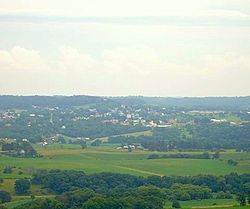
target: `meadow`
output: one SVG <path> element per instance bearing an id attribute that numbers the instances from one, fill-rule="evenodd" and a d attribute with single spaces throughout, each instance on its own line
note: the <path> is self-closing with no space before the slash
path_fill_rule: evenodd
<path id="1" fill-rule="evenodd" d="M 40 145 L 34 145 L 37 150 L 43 157 L 37 158 L 13 158 L 2 154 L 0 157 L 0 177 L 4 178 L 4 182 L 0 186 L 0 190 L 5 190 L 10 192 L 13 197 L 13 202 L 6 204 L 7 208 L 12 208 L 16 205 L 30 200 L 30 196 L 16 196 L 14 190 L 14 184 L 16 179 L 25 177 L 30 178 L 32 174 L 38 169 L 69 169 L 81 170 L 87 173 L 106 172 L 114 172 L 130 174 L 140 176 L 145 176 L 156 175 L 160 176 L 167 175 L 194 175 L 203 174 L 224 175 L 231 172 L 246 173 L 250 173 L 250 153 L 241 153 L 229 150 L 220 154 L 220 159 L 216 160 L 208 159 L 158 159 L 150 160 L 146 158 L 151 154 L 164 154 L 164 153 L 136 150 L 129 152 L 126 150 L 117 150 L 116 145 L 108 144 L 97 147 L 89 147 L 86 149 L 81 149 L 81 145 L 63 144 L 52 144 L 45 148 Z M 181 203 L 183 208 L 191 208 L 200 207 L 209 208 L 221 205 L 222 208 L 231 207 L 237 203 L 232 200 L 204 200 L 202 201 L 186 201 Z M 37 197 L 43 198 L 51 196 L 47 192 L 38 186 L 32 185 L 31 189 L 31 193 Z M 13 166 L 13 172 L 10 174 L 3 173 L 4 166 Z M 229 159 L 233 159 L 239 162 L 237 166 L 228 165 L 227 160 Z M 170 203 L 166 203 L 166 208 L 171 207 Z M 173 153 L 177 153 L 175 152 L 168 152 L 168 154 Z M 233 207 L 234 209 L 238 209 L 237 207 Z"/>
<path id="2" fill-rule="evenodd" d="M 146 136 L 152 136 L 153 134 L 151 130 L 146 130 L 148 131 L 143 131 L 130 133 L 115 135 L 111 136 L 113 137 L 120 136 L 131 137 Z M 97 139 L 101 140 L 103 142 L 107 142 L 109 137 L 101 137 Z"/>
<path id="3" fill-rule="evenodd" d="M 167 175 L 194 175 L 203 174 L 224 175 L 231 172 L 246 173 L 250 173 L 250 153 L 240 153 L 229 150 L 220 154 L 220 159 L 216 160 L 208 159 L 160 159 L 148 160 L 147 158 L 150 154 L 158 152 L 142 151 L 137 151 L 129 152 L 126 150 L 116 150 L 114 146 L 111 145 L 98 147 L 92 147 L 85 149 L 81 149 L 79 145 L 59 144 L 51 145 L 45 148 L 37 144 L 36 148 L 43 157 L 37 158 L 15 158 L 1 155 L 0 159 L 0 170 L 2 171 L 5 166 L 11 166 L 15 167 L 13 174 L 5 174 L 1 172 L 1 177 L 6 178 L 20 178 L 31 175 L 36 169 L 72 169 L 85 171 L 86 173 L 105 172 L 116 172 L 142 176 L 156 175 L 160 176 Z M 234 159 L 239 162 L 237 166 L 228 165 L 227 160 L 229 159 Z M 22 174 L 19 174 L 21 170 Z"/>
<path id="4" fill-rule="evenodd" d="M 209 199 L 205 200 L 196 200 L 184 201 L 180 201 L 180 204 L 183 209 L 214 209 L 212 208 L 221 209 L 246 209 L 250 207 L 248 206 L 239 206 L 238 202 L 236 200 L 232 199 Z M 172 204 L 171 202 L 166 202 L 165 205 L 165 209 L 170 209 Z"/>

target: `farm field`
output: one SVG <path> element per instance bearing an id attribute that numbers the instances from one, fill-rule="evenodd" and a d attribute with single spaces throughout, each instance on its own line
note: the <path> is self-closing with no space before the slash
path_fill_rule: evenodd
<path id="1" fill-rule="evenodd" d="M 230 150 L 221 154 L 219 160 L 205 159 L 160 159 L 148 160 L 147 158 L 150 154 L 158 152 L 142 151 L 134 151 L 132 152 L 116 150 L 115 147 L 110 146 L 103 146 L 84 149 L 80 149 L 80 145 L 61 145 L 50 145 L 45 149 L 38 145 L 36 147 L 38 151 L 44 157 L 38 158 L 15 158 L 2 155 L 0 158 L 1 177 L 6 178 L 22 178 L 30 175 L 37 169 L 72 169 L 85 171 L 86 173 L 105 172 L 112 172 L 125 173 L 140 176 L 145 176 L 156 175 L 160 176 L 167 175 L 194 175 L 203 174 L 224 175 L 231 172 L 246 173 L 250 173 L 250 153 L 239 153 Z M 3 174 L 2 171 L 5 166 L 11 166 L 15 167 L 13 174 Z M 228 165 L 227 160 L 232 159 L 239 161 L 237 166 Z M 167 152 L 171 154 L 175 152 Z M 21 170 L 22 174 L 18 174 Z"/>
<path id="2" fill-rule="evenodd" d="M 238 202 L 236 200 L 232 199 L 208 199 L 206 200 L 196 200 L 184 201 L 180 201 L 180 204 L 182 208 L 187 209 L 207 209 L 211 208 L 222 209 L 243 209 L 250 208 L 250 206 L 239 206 Z M 173 208 L 171 206 L 171 202 L 166 202 L 164 208 L 167 209 Z"/>
<path id="3" fill-rule="evenodd" d="M 64 144 L 52 144 L 44 148 L 40 145 L 33 145 L 42 157 L 38 158 L 16 158 L 0 155 L 0 177 L 4 178 L 3 182 L 0 186 L 0 190 L 8 191 L 12 196 L 12 202 L 4 204 L 9 209 L 11 209 L 20 204 L 31 201 L 30 196 L 16 196 L 14 189 L 15 180 L 21 178 L 30 178 L 32 174 L 38 169 L 51 169 L 74 170 L 81 170 L 87 173 L 110 172 L 130 174 L 140 176 L 145 176 L 156 175 L 160 176 L 167 175 L 196 175 L 203 174 L 224 175 L 232 172 L 245 173 L 250 173 L 250 153 L 236 152 L 233 150 L 228 150 L 225 152 L 221 152 L 219 160 L 205 159 L 146 159 L 151 154 L 157 154 L 162 155 L 167 153 L 161 152 L 157 152 L 133 150 L 131 153 L 126 150 L 117 150 L 115 144 L 104 144 L 98 147 L 90 147 L 82 150 L 80 145 Z M 249 208 L 248 206 L 244 207 L 237 206 L 236 200 L 226 200 L 209 199 L 211 200 L 193 201 L 181 201 L 182 208 L 191 209 L 205 209 L 212 208 L 225 209 L 229 208 L 236 209 L 242 209 Z M 36 196 L 36 198 L 48 198 L 53 197 L 44 189 L 36 185 L 32 185 L 31 190 L 31 194 Z M 13 166 L 13 172 L 10 174 L 3 173 L 4 166 Z M 227 160 L 232 159 L 237 160 L 238 164 L 237 166 L 228 165 Z M 166 202 L 165 209 L 171 208 L 171 203 Z M 199 154 L 202 152 L 187 152 L 186 153 Z M 173 154 L 179 152 L 169 152 L 166 154 Z"/>
<path id="4" fill-rule="evenodd" d="M 209 199 L 205 200 L 196 200 L 184 201 L 180 201 L 182 208 L 187 209 L 209 209 L 213 208 L 220 209 L 245 209 L 250 208 L 250 206 L 239 206 L 237 202 L 235 200 L 231 199 Z M 18 205 L 31 201 L 30 197 L 28 196 L 22 196 L 20 197 L 16 196 L 15 195 L 13 201 L 8 203 L 4 204 L 8 209 L 11 209 Z M 51 195 L 44 195 L 42 196 L 36 196 L 36 198 L 43 198 L 41 199 L 48 198 L 52 198 L 55 196 Z M 166 202 L 165 205 L 164 209 L 168 209 L 172 208 L 171 206 L 171 202 Z"/>
<path id="5" fill-rule="evenodd" d="M 145 136 L 151 136 L 153 134 L 151 130 L 147 130 L 149 131 L 144 131 L 129 133 L 124 134 L 114 135 L 111 137 L 121 136 L 130 137 L 128 136 L 132 137 Z M 97 138 L 103 142 L 107 142 L 109 137 L 100 137 L 102 138 Z"/>

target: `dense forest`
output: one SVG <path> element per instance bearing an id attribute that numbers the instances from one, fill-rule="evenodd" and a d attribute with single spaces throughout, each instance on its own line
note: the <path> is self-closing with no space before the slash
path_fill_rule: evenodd
<path id="1" fill-rule="evenodd" d="M 69 171 L 53 170 L 49 171 L 43 170 L 34 175 L 32 179 L 33 184 L 41 185 L 53 193 L 58 195 L 53 199 L 49 199 L 43 200 L 39 199 L 27 204 L 20 205 L 15 209 L 55 208 L 59 209 L 70 208 L 75 209 L 79 208 L 90 209 L 118 209 L 122 208 L 137 209 L 141 208 L 156 209 L 162 209 L 166 200 L 172 201 L 217 198 L 230 198 L 234 195 L 248 195 L 250 192 L 250 174 L 239 175 L 234 173 L 219 177 L 210 175 L 204 175 L 184 177 L 179 176 L 173 177 L 167 177 L 151 176 L 147 178 L 133 176 L 125 174 L 103 173 L 88 175 L 80 171 Z"/>

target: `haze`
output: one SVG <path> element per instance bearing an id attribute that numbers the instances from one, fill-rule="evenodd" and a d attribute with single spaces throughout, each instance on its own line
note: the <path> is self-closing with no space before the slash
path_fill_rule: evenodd
<path id="1" fill-rule="evenodd" d="M 46 0 L 40 1 L 22 0 L 0 0 L 0 94 L 43 95 L 71 95 L 76 94 L 109 95 L 182 96 L 229 96 L 250 95 L 250 4 L 248 0 L 156 0 L 152 1 L 132 0 L 121 1 L 113 0 L 76 0 L 72 1 L 60 0 Z"/>

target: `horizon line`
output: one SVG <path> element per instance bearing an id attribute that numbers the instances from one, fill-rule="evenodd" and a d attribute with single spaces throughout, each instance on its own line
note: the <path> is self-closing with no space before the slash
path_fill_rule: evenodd
<path id="1" fill-rule="evenodd" d="M 99 95 L 81 94 L 64 95 L 60 94 L 49 95 L 43 94 L 30 94 L 26 95 L 18 94 L 0 94 L 0 97 L 5 96 L 22 97 L 36 97 L 34 96 L 41 97 L 75 97 L 79 96 L 96 97 L 112 98 L 119 97 L 139 97 L 164 98 L 235 98 L 246 97 L 250 97 L 250 95 L 241 95 L 227 96 L 223 95 L 219 96 L 158 96 L 140 95 L 118 95 L 114 96 L 108 95 Z"/>

